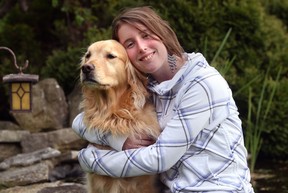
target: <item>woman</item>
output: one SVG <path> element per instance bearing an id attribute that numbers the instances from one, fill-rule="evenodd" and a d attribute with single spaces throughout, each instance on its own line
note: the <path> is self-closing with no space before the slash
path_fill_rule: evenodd
<path id="1" fill-rule="evenodd" d="M 88 172 L 94 172 L 101 175 L 107 175 L 117 177 L 128 177 L 156 173 L 160 173 L 161 180 L 168 188 L 167 192 L 254 192 L 250 182 L 250 173 L 246 160 L 247 152 L 244 146 L 242 130 L 237 108 L 233 99 L 231 91 L 227 83 L 217 70 L 210 66 L 202 55 L 198 53 L 185 53 L 179 43 L 175 34 L 166 21 L 162 20 L 150 7 L 139 7 L 125 10 L 113 20 L 113 38 L 120 42 L 124 46 L 133 65 L 149 77 L 149 83 L 148 88 L 152 94 L 162 132 L 155 143 L 146 138 L 135 140 L 129 139 L 114 139 L 110 136 L 97 133 L 87 133 L 82 121 L 82 114 L 77 115 L 73 123 L 73 129 L 82 137 L 94 143 L 109 145 L 116 151 L 98 150 L 94 146 L 90 146 L 80 151 L 78 158 L 83 169 Z"/>

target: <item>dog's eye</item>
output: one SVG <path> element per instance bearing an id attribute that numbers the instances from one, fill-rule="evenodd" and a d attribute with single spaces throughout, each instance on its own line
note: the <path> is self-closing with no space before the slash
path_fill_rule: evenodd
<path id="1" fill-rule="evenodd" d="M 91 54 L 89 51 L 87 54 L 86 52 L 85 58 L 88 59 L 90 58 Z"/>
<path id="2" fill-rule="evenodd" d="M 116 58 L 116 56 L 110 53 L 111 54 L 107 54 L 107 58 L 112 59 Z"/>

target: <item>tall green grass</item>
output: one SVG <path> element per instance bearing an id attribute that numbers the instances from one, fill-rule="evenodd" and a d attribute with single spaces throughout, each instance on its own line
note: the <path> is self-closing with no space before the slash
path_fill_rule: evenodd
<path id="1" fill-rule="evenodd" d="M 255 167 L 256 163 L 263 141 L 262 134 L 267 124 L 266 121 L 270 111 L 273 100 L 278 84 L 282 68 L 279 69 L 275 82 L 272 78 L 271 80 L 269 73 L 270 69 L 269 67 L 264 77 L 263 83 L 259 100 L 255 101 L 253 99 L 253 88 L 249 87 L 248 105 L 247 126 L 245 136 L 245 145 L 247 149 L 251 156 L 249 160 L 249 165 L 251 172 L 254 172 Z M 269 85 L 271 85 L 271 90 L 270 95 L 266 99 L 267 90 Z M 275 84 L 269 84 L 269 82 L 273 82 Z"/>

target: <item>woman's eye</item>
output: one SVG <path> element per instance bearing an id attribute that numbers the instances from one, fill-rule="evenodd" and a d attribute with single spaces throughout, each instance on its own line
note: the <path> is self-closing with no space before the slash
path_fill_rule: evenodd
<path id="1" fill-rule="evenodd" d="M 144 34 L 142 37 L 146 39 L 147 38 L 149 38 L 149 35 L 148 34 Z"/>
<path id="2" fill-rule="evenodd" d="M 126 44 L 126 48 L 132 48 L 133 46 L 133 44 L 134 43 L 130 42 Z"/>

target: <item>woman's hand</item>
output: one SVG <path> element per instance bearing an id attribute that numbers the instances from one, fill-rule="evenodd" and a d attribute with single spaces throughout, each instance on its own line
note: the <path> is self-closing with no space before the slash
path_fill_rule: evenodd
<path id="1" fill-rule="evenodd" d="M 146 147 L 156 142 L 155 141 L 155 140 L 148 136 L 142 136 L 138 135 L 134 137 L 131 137 L 127 138 L 123 145 L 122 150 L 130 149 L 134 149 L 142 147 Z"/>

